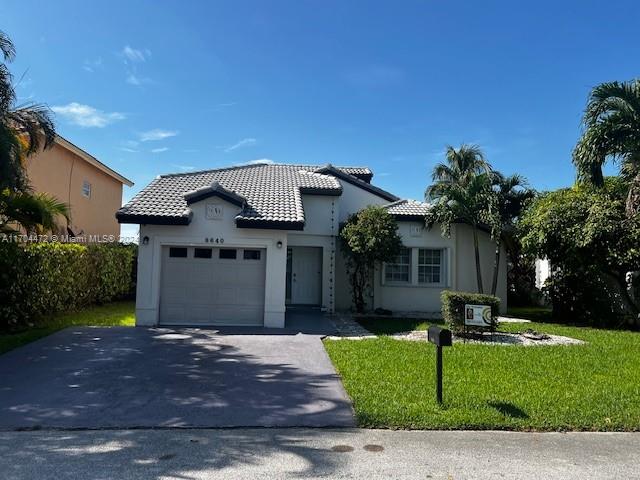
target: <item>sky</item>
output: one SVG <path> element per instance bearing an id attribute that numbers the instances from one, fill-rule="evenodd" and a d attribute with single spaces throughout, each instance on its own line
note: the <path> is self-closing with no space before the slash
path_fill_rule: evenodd
<path id="1" fill-rule="evenodd" d="M 14 41 L 18 54 L 11 66 L 20 103 L 43 102 L 54 110 L 58 133 L 136 183 L 124 191 L 125 202 L 159 174 L 200 170 L 258 161 L 283 163 L 369 166 L 374 172 L 373 183 L 404 198 L 422 199 L 434 165 L 443 160 L 446 145 L 479 144 L 494 168 L 506 174 L 522 173 L 538 191 L 571 185 L 576 177 L 570 154 L 581 131 L 580 120 L 590 89 L 601 82 L 637 78 L 640 59 L 637 54 L 640 1 L 596 1 L 477 2 L 435 1 L 177 1 L 63 1 L 2 0 L 0 26 Z"/>

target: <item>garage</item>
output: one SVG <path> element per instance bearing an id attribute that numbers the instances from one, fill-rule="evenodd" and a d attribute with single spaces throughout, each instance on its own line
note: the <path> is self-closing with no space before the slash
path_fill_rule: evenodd
<path id="1" fill-rule="evenodd" d="M 197 326 L 212 325 L 257 326 L 263 325 L 264 309 L 266 250 L 254 248 L 165 246 L 162 251 L 160 306 L 160 325 L 182 325 Z"/>

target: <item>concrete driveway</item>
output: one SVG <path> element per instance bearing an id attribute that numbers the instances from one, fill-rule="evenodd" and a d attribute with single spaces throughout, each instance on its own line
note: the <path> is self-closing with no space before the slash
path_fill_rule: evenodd
<path id="1" fill-rule="evenodd" d="M 353 426 L 354 420 L 351 404 L 317 335 L 250 335 L 244 334 L 222 335 L 213 329 L 152 329 L 117 327 L 109 328 L 70 328 L 0 356 L 0 429 L 182 427 L 287 426 Z"/>

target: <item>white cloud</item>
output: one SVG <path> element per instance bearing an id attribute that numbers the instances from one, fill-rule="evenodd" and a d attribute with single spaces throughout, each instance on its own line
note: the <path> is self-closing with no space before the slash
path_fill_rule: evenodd
<path id="1" fill-rule="evenodd" d="M 223 110 L 234 106 L 237 105 L 237 102 L 228 102 L 224 103 L 220 103 L 212 110 L 218 112 Z"/>
<path id="2" fill-rule="evenodd" d="M 272 164 L 276 163 L 271 159 L 265 158 L 260 158 L 262 159 L 257 159 L 246 162 L 250 165 L 267 164 Z"/>
<path id="3" fill-rule="evenodd" d="M 139 62 L 144 62 L 151 57 L 151 52 L 147 49 L 142 50 L 133 48 L 127 44 L 123 49 L 121 53 L 127 61 L 134 62 L 134 63 Z"/>
<path id="4" fill-rule="evenodd" d="M 155 148 L 150 151 L 153 153 L 160 153 L 168 151 L 170 149 L 167 147 L 163 147 L 159 148 Z"/>
<path id="5" fill-rule="evenodd" d="M 139 86 L 151 83 L 151 79 L 144 77 L 139 76 L 133 72 L 129 72 L 129 73 L 126 78 L 126 82 L 132 85 Z"/>
<path id="6" fill-rule="evenodd" d="M 176 136 L 179 132 L 178 131 L 158 129 L 151 129 L 153 130 L 146 131 L 139 134 L 139 138 L 142 142 L 163 140 L 167 138 Z"/>
<path id="7" fill-rule="evenodd" d="M 171 165 L 183 171 L 191 171 L 195 169 L 195 167 L 193 166 L 185 165 L 173 164 Z"/>
<path id="8" fill-rule="evenodd" d="M 137 150 L 132 148 L 124 147 L 120 147 L 120 150 L 130 153 L 136 153 L 139 151 Z"/>
<path id="9" fill-rule="evenodd" d="M 92 60 L 85 60 L 82 68 L 86 71 L 92 73 L 96 71 L 98 69 L 102 69 L 103 67 L 103 61 L 101 57 L 96 58 L 98 59 Z"/>
<path id="10" fill-rule="evenodd" d="M 118 112 L 104 112 L 93 107 L 75 102 L 65 105 L 52 107 L 53 111 L 71 123 L 83 127 L 91 127 L 102 128 L 112 123 L 126 118 L 125 114 Z"/>
<path id="11" fill-rule="evenodd" d="M 258 141 L 254 138 L 245 138 L 230 146 L 226 147 L 224 151 L 226 152 L 230 152 L 237 149 L 255 144 Z"/>

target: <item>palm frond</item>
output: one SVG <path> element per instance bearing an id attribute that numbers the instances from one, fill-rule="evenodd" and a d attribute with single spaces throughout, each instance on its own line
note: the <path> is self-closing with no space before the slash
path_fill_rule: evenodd
<path id="1" fill-rule="evenodd" d="M 8 62 L 12 61 L 15 57 L 15 47 L 13 43 L 6 33 L 0 30 L 0 52 L 2 53 L 4 60 Z"/>
<path id="2" fill-rule="evenodd" d="M 35 232 L 40 233 L 59 230 L 61 227 L 58 222 L 62 216 L 68 223 L 70 220 L 70 209 L 68 205 L 45 193 L 32 194 L 28 193 L 18 193 L 16 194 L 3 195 L 1 199 L 3 223 L 5 225 L 15 223 L 19 224 L 29 233 Z"/>

